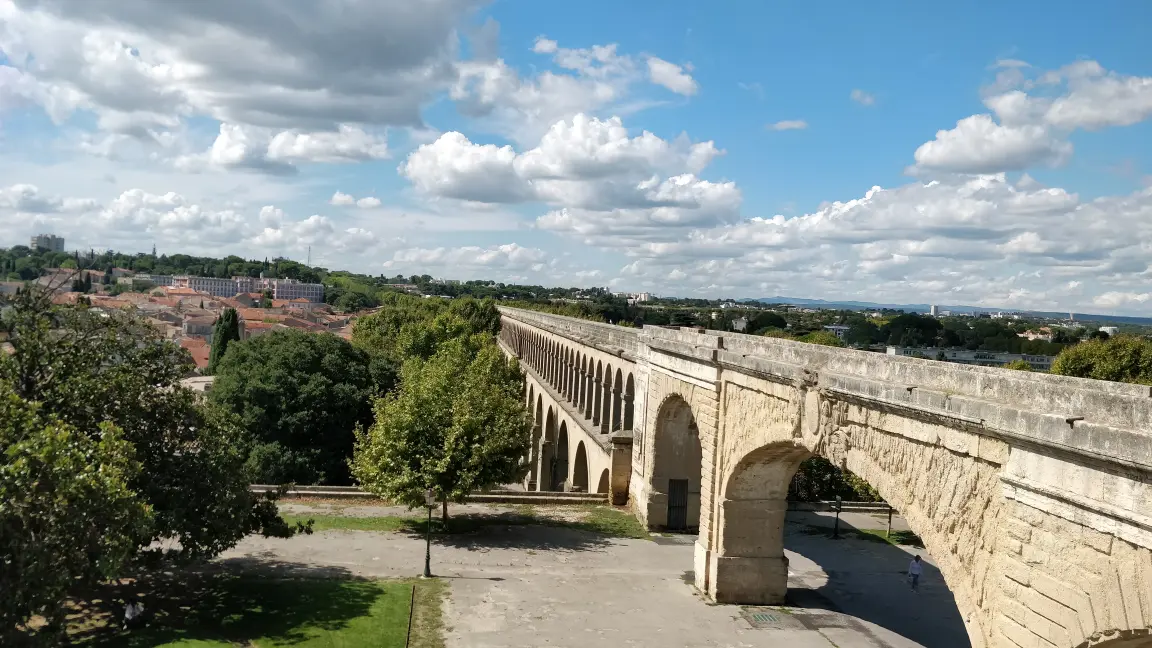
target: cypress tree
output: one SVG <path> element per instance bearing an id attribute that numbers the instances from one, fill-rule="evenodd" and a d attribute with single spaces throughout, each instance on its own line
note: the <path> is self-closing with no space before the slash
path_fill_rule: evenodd
<path id="1" fill-rule="evenodd" d="M 237 311 L 232 308 L 226 308 L 215 324 L 207 372 L 210 375 L 214 374 L 216 368 L 221 358 L 225 355 L 227 348 L 231 341 L 240 340 L 239 319 Z"/>

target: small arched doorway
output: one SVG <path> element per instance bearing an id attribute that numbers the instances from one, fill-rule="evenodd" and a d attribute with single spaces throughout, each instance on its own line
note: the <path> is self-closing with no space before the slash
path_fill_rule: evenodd
<path id="1" fill-rule="evenodd" d="M 674 530 L 687 530 L 699 527 L 701 480 L 701 462 L 702 456 L 698 428 L 690 406 L 683 398 L 673 395 L 662 404 L 656 418 L 652 480 L 648 506 L 648 524 L 653 527 Z"/>
<path id="2" fill-rule="evenodd" d="M 566 422 L 561 422 L 557 439 L 555 454 L 552 463 L 552 476 L 550 490 L 555 491 L 563 491 L 568 480 L 569 463 L 568 432 L 567 434 Z"/>
<path id="3" fill-rule="evenodd" d="M 586 452 L 583 441 L 580 441 L 577 447 L 574 466 L 573 464 L 572 491 L 589 493 L 588 472 L 588 464 Z"/>
<path id="4" fill-rule="evenodd" d="M 609 484 L 610 474 L 608 469 L 604 469 L 601 473 L 596 491 L 597 495 L 603 493 L 605 494 L 609 492 Z"/>

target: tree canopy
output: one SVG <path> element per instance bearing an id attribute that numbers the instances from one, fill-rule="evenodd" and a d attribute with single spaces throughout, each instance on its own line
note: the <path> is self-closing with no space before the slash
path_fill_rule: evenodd
<path id="1" fill-rule="evenodd" d="M 255 442 L 247 463 L 259 483 L 349 484 L 348 460 L 352 454 L 354 427 L 371 423 L 373 396 L 391 390 L 392 384 L 375 385 L 369 354 L 335 335 L 286 330 L 272 332 L 241 342 L 235 342 L 219 365 L 209 398 L 211 402 L 237 414 L 241 426 Z"/>
<path id="2" fill-rule="evenodd" d="M 475 335 L 445 340 L 428 360 L 414 355 L 402 365 L 400 389 L 377 401 L 375 422 L 370 429 L 358 431 L 352 472 L 363 487 L 386 498 L 414 506 L 424 503 L 424 490 L 432 488 L 442 502 L 461 501 L 471 491 L 520 480 L 528 469 L 525 460 L 531 445 L 529 417 L 521 399 L 522 376 L 514 361 L 506 358 L 489 336 Z"/>
<path id="3" fill-rule="evenodd" d="M 1152 384 L 1152 341 L 1132 335 L 1119 335 L 1104 339 L 1094 339 L 1064 349 L 1052 364 L 1051 373 L 1070 376 L 1142 384 Z"/>
<path id="4" fill-rule="evenodd" d="M 214 328 L 207 372 L 210 375 L 215 374 L 220 361 L 224 356 L 230 344 L 235 341 L 239 341 L 241 337 L 239 317 L 237 311 L 232 308 L 226 308 L 216 322 Z"/>

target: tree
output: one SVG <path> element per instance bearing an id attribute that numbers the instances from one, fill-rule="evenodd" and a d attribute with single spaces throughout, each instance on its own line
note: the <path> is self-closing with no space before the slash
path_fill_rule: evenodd
<path id="1" fill-rule="evenodd" d="M 1141 384 L 1152 384 L 1152 341 L 1140 337 L 1128 335 L 1119 335 L 1106 339 L 1095 339 L 1065 348 L 1057 357 L 1052 366 L 1051 373 L 1062 375 Z"/>
<path id="2" fill-rule="evenodd" d="M 1003 365 L 1003 368 L 1021 371 L 1033 371 L 1032 365 L 1028 362 L 1022 359 L 1018 359 L 1010 362 Z"/>
<path id="3" fill-rule="evenodd" d="M 40 638 L 53 643 L 61 639 L 66 611 L 63 599 L 76 583 L 92 584 L 115 575 L 134 552 L 139 537 L 147 535 L 150 510 L 127 486 L 141 468 L 133 458 L 133 448 L 113 425 L 105 423 L 88 434 L 41 413 L 39 407 L 18 397 L 8 385 L 0 383 L 0 530 L 0 582 L 4 583 L 4 594 L 0 599 L 0 643 L 13 646 L 21 642 L 16 626 L 26 624 L 33 615 L 42 614 L 49 622 Z"/>
<path id="4" fill-rule="evenodd" d="M 832 332 L 821 330 L 819 331 L 814 331 L 798 338 L 799 341 L 826 346 L 837 347 L 844 347 L 845 343 Z"/>
<path id="5" fill-rule="evenodd" d="M 217 366 L 225 354 L 231 342 L 240 340 L 239 317 L 237 311 L 232 308 L 226 308 L 216 322 L 214 328 L 207 373 L 211 375 L 215 374 Z"/>
<path id="6" fill-rule="evenodd" d="M 352 456 L 355 427 L 371 424 L 372 400 L 376 393 L 368 354 L 335 335 L 286 330 L 273 332 L 231 345 L 231 351 L 218 365 L 209 399 L 213 403 L 237 414 L 241 425 L 255 442 L 247 463 L 259 483 L 346 484 L 350 483 L 348 463 Z"/>
<path id="7" fill-rule="evenodd" d="M 425 489 L 432 489 L 443 504 L 443 518 L 447 521 L 447 501 L 461 502 L 472 491 L 521 480 L 528 468 L 524 460 L 531 446 L 529 418 L 521 396 L 522 376 L 513 361 L 508 360 L 490 338 L 475 352 L 466 340 L 456 339 L 445 343 L 430 359 L 411 358 L 402 367 L 400 389 L 377 401 L 375 422 L 369 430 L 357 430 L 352 472 L 365 489 L 394 501 L 417 507 L 423 503 Z"/>
<path id="8" fill-rule="evenodd" d="M 249 493 L 249 478 L 244 469 L 244 454 L 249 442 L 230 414 L 205 404 L 179 382 L 193 366 L 188 352 L 163 339 L 147 322 L 121 310 L 102 314 L 86 308 L 52 305 L 50 293 L 30 289 L 15 297 L 2 322 L 12 347 L 12 354 L 0 353 L 0 376 L 22 400 L 38 402 L 44 416 L 53 417 L 91 436 L 106 423 L 119 427 L 142 469 L 129 480 L 129 488 L 153 509 L 153 519 L 146 532 L 134 538 L 137 558 L 201 559 L 216 556 L 252 531 L 281 536 L 293 533 L 277 514 L 273 501 Z M 178 549 L 171 544 L 178 537 Z"/>

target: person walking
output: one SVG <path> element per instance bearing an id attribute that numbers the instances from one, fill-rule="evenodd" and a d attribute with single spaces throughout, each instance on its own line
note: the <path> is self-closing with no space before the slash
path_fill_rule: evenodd
<path id="1" fill-rule="evenodd" d="M 915 557 L 910 561 L 907 573 L 910 586 L 913 591 L 918 593 L 919 582 L 922 572 L 922 561 L 920 555 L 915 555 Z"/>

